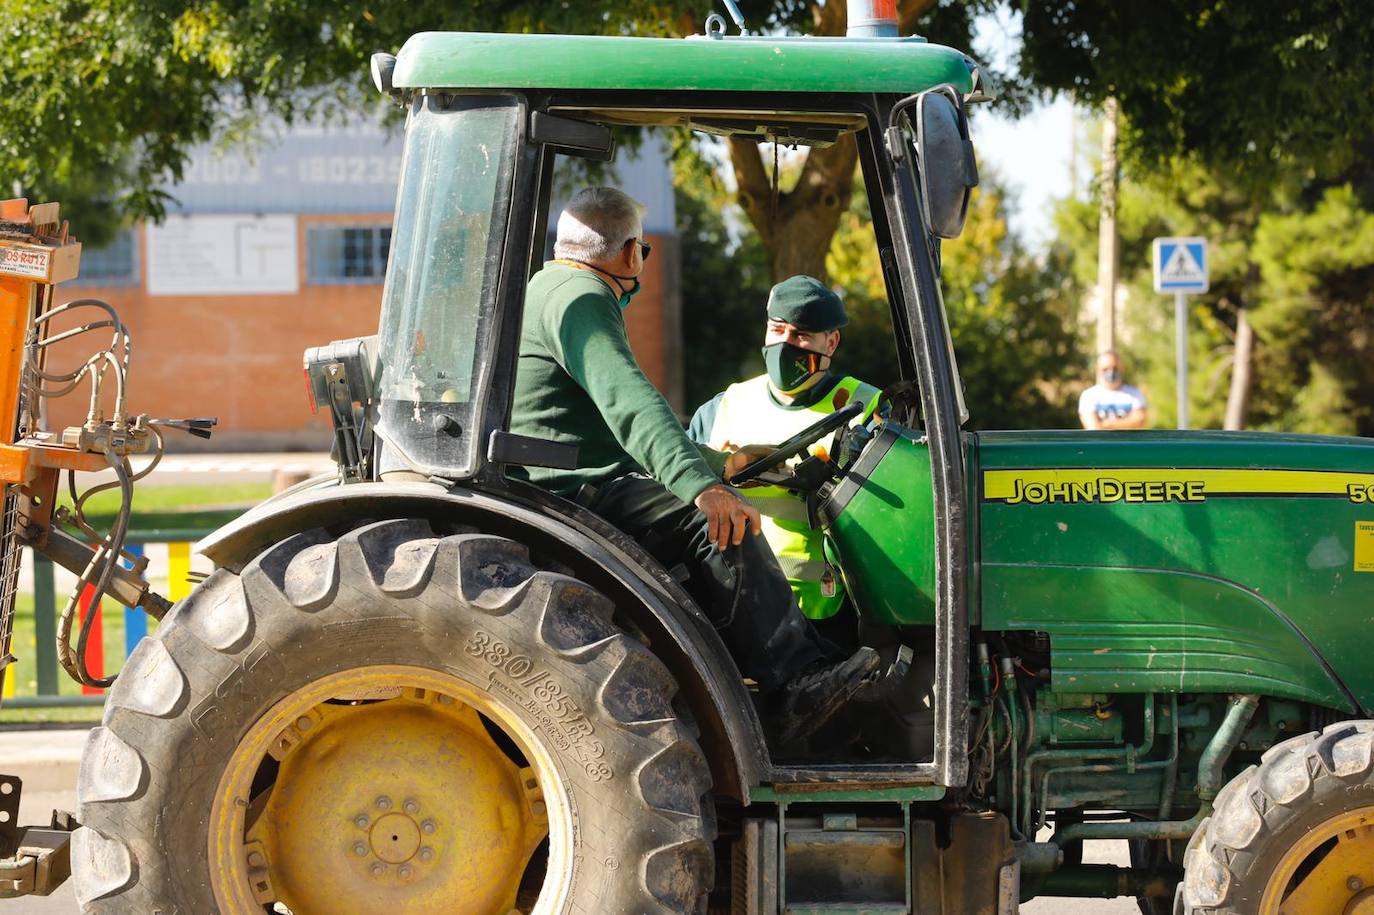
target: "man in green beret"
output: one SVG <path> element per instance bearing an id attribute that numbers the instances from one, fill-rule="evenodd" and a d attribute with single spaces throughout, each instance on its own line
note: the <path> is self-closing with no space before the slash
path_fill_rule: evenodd
<path id="1" fill-rule="evenodd" d="M 696 410 L 688 435 L 698 443 L 723 452 L 764 444 L 776 445 L 851 403 L 863 403 L 866 409 L 856 422 L 866 422 L 878 404 L 878 389 L 858 379 L 831 371 L 831 362 L 839 346 L 847 316 L 841 298 L 817 278 L 798 275 L 774 285 L 768 299 L 763 351 L 766 373 L 732 385 Z M 810 526 L 804 500 L 781 487 L 761 486 L 743 490 L 761 513 L 762 532 L 775 553 L 804 614 L 814 620 L 834 617 L 844 600 L 839 579 L 825 557 L 823 534 Z M 830 441 L 819 443 L 828 450 Z"/>

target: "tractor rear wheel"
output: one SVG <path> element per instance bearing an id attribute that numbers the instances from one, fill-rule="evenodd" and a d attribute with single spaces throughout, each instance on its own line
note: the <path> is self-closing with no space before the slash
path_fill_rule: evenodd
<path id="1" fill-rule="evenodd" d="M 110 694 L 103 722 L 88 739 L 78 789 L 81 823 L 71 848 L 77 895 L 84 912 L 236 913 L 272 911 L 278 903 L 296 915 L 435 912 L 699 912 L 711 887 L 713 823 L 707 764 L 690 727 L 673 710 L 676 685 L 659 660 L 611 623 L 611 601 L 578 580 L 532 567 L 524 546 L 478 533 L 436 534 L 424 520 L 369 523 L 337 538 L 320 529 L 296 535 L 257 556 L 239 575 L 220 569 L 207 579 L 137 648 Z"/>
<path id="2" fill-rule="evenodd" d="M 1284 742 L 1267 751 L 1259 764 L 1238 775 L 1218 794 L 1214 810 L 1190 840 L 1185 858 L 1185 874 L 1174 910 L 1185 915 L 1374 915 L 1374 721 L 1347 721 Z"/>

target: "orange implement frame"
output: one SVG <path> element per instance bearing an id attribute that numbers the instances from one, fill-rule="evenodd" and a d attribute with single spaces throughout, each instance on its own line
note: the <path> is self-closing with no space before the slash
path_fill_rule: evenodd
<path id="1" fill-rule="evenodd" d="M 41 439 L 16 441 L 21 433 L 19 416 L 26 338 L 30 327 L 50 300 L 50 286 L 78 276 L 81 245 L 68 237 L 66 225 L 59 222 L 58 204 L 50 203 L 30 207 L 25 199 L 0 201 L 0 483 L 4 483 L 0 509 L 0 693 L 13 656 L 11 652 L 12 627 L 20 561 L 20 527 L 40 514 L 45 523 L 50 516 L 59 469 L 101 469 L 106 463 L 102 455 L 91 455 L 55 446 Z M 37 429 L 23 429 L 23 434 L 38 434 Z"/>
<path id="2" fill-rule="evenodd" d="M 35 284 L 30 281 L 0 274 L 0 437 L 6 445 L 12 443 L 16 434 L 18 418 L 17 414 L 24 341 L 33 304 Z M 7 243 L 0 238 L 0 247 Z"/>
<path id="3" fill-rule="evenodd" d="M 39 305 L 40 289 L 78 276 L 81 245 L 68 237 L 65 224 L 59 223 L 58 204 L 50 203 L 29 207 L 25 199 L 0 200 L 0 444 L 13 445 L 18 429 L 18 409 L 25 337 Z M 5 482 L 18 482 L 6 475 Z"/>

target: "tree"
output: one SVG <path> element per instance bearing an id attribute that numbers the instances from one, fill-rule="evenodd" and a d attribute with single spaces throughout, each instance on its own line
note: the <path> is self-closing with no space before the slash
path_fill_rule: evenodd
<path id="1" fill-rule="evenodd" d="M 1193 328 L 1190 359 L 1194 412 L 1201 424 L 1329 431 L 1370 428 L 1357 392 L 1368 390 L 1364 365 L 1351 358 L 1368 332 L 1368 316 L 1353 307 L 1351 285 L 1361 268 L 1348 257 L 1342 267 L 1307 229 L 1328 219 L 1357 234 L 1374 186 L 1374 102 L 1365 89 L 1374 73 L 1374 24 L 1354 0 L 1259 5 L 1180 0 L 1145 7 L 1102 0 L 1064 4 L 1048 0 L 1024 0 L 1022 67 L 1046 88 L 1070 91 L 1089 105 L 1115 95 L 1121 102 L 1134 203 L 1122 200 L 1122 212 L 1135 211 L 1136 226 L 1122 225 L 1123 252 L 1134 259 L 1133 274 L 1122 271 L 1133 293 L 1134 346 L 1142 355 L 1141 371 L 1154 385 L 1155 420 L 1167 425 L 1174 420 L 1172 327 L 1142 271 L 1152 234 L 1203 234 L 1214 241 L 1212 293 L 1190 300 Z M 1281 234 L 1282 225 L 1294 250 L 1260 244 Z M 1072 236 L 1082 214 L 1072 214 L 1060 226 Z M 1348 196 L 1336 201 L 1325 196 L 1342 187 Z M 1089 250 L 1080 238 L 1073 247 L 1085 256 Z M 1347 307 L 1334 308 L 1337 287 Z M 1310 255 L 1312 266 L 1292 263 Z"/>
<path id="2" fill-rule="evenodd" d="M 969 428 L 993 429 L 1062 427 L 1074 424 L 1076 415 L 1072 388 L 1077 384 L 1082 345 L 1075 317 L 1082 290 L 1071 269 L 1071 252 L 1056 245 L 1042 258 L 1032 257 L 1009 229 L 1005 194 L 996 175 L 984 170 L 982 186 L 974 192 L 964 232 L 959 238 L 942 243 L 941 274 L 945 305 L 970 415 Z M 844 331 L 841 362 L 870 382 L 882 386 L 898 379 L 888 300 L 871 228 L 866 195 L 861 188 L 841 223 L 827 262 L 831 280 L 843 289 L 851 323 Z"/>
<path id="3" fill-rule="evenodd" d="M 1124 144 L 1131 154 L 1161 166 L 1174 156 L 1191 155 L 1210 166 L 1230 168 L 1249 188 L 1261 188 L 1294 166 L 1331 176 L 1349 168 L 1358 156 L 1358 138 L 1374 136 L 1374 96 L 1367 90 L 1374 71 L 1374 20 L 1361 0 L 1311 0 L 1240 4 L 1223 0 L 1165 0 L 1155 3 L 1124 3 L 1119 0 L 1017 0 L 1024 19 L 1020 62 L 1023 73 L 1041 89 L 1068 92 L 1091 107 L 1115 95 L 1129 129 Z"/>
<path id="4" fill-rule="evenodd" d="M 1081 346 L 1074 314 L 1082 291 L 1073 274 L 1070 251 L 1056 246 L 1042 260 L 1031 257 L 1009 230 L 1003 192 L 995 176 L 984 174 L 984 185 L 975 191 L 965 231 L 960 238 L 943 243 L 942 268 L 946 307 L 971 413 L 970 428 L 1063 427 L 1075 423 L 1074 386 L 1080 383 Z M 766 254 L 755 232 L 731 230 L 742 218 L 710 161 L 694 155 L 677 159 L 677 205 L 684 264 L 684 314 L 711 314 L 711 321 L 687 321 L 684 326 L 689 411 L 731 383 L 762 372 L 763 309 L 771 283 Z M 835 368 L 883 387 L 899 378 L 890 310 L 873 236 L 867 194 L 860 181 L 847 209 L 837 221 L 837 232 L 826 256 L 830 281 L 842 290 L 850 322 L 844 329 Z"/>
<path id="5" fill-rule="evenodd" d="M 1290 174 L 1261 196 L 1244 175 L 1178 157 L 1151 169 L 1138 162 L 1126 171 L 1121 189 L 1122 279 L 1130 291 L 1122 344 L 1151 400 L 1153 423 L 1168 427 L 1176 422 L 1172 311 L 1166 298 L 1152 291 L 1149 244 L 1152 237 L 1195 233 L 1210 238 L 1211 291 L 1190 299 L 1190 393 L 1195 426 L 1374 435 L 1374 304 L 1368 292 L 1374 279 L 1374 186 L 1352 180 L 1332 184 L 1310 174 Z M 1070 200 L 1060 207 L 1059 236 L 1076 252 L 1075 271 L 1082 281 L 1092 276 L 1095 251 L 1095 211 L 1091 202 Z M 1358 159 L 1346 177 L 1367 172 Z"/>
<path id="6" fill-rule="evenodd" d="M 761 346 L 764 309 L 771 284 L 767 253 L 756 235 L 730 223 L 742 219 L 714 161 L 702 155 L 702 148 L 690 136 L 680 135 L 674 163 L 675 204 L 681 253 L 683 310 L 684 405 L 688 413 L 730 384 L 762 372 Z"/>
<path id="7" fill-rule="evenodd" d="M 704 0 L 563 3 L 552 0 L 465 4 L 427 0 L 379 4 L 363 0 L 298 0 L 294 2 L 206 0 L 53 0 L 44 4 L 0 0 L 0 33 L 5 36 L 4 92 L 0 92 L 0 155 L 6 163 L 6 178 L 37 199 L 71 199 L 73 186 L 99 174 L 107 205 L 124 217 L 161 219 L 169 200 L 164 188 L 180 179 L 192 147 L 217 139 L 239 137 L 265 116 L 288 120 L 379 103 L 369 83 L 367 61 L 374 50 L 398 48 L 413 33 L 429 30 L 596 33 L 681 36 L 699 31 L 712 2 Z M 764 245 L 791 268 L 822 272 L 825 248 L 836 220 L 848 202 L 854 170 L 854 145 L 849 141 L 824 152 L 779 202 L 778 226 L 763 224 Z M 844 0 L 751 0 L 741 4 L 753 30 L 844 34 Z M 974 15 L 997 0 L 966 0 L 937 7 L 935 0 L 901 0 L 902 22 L 907 35 L 920 23 L 934 38 L 966 47 Z M 749 164 L 736 182 L 753 203 L 768 200 L 768 180 Z M 815 203 L 821 222 L 804 227 Z M 789 253 L 806 248 L 802 261 Z M 763 213 L 751 202 L 751 218 Z"/>

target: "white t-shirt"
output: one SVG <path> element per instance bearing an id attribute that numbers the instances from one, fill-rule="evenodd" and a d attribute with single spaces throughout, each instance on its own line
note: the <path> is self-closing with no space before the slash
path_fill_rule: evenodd
<path id="1" fill-rule="evenodd" d="M 1130 385 L 1123 384 L 1120 388 L 1112 389 L 1099 384 L 1086 389 L 1081 395 L 1079 403 L 1079 414 L 1092 412 L 1099 420 L 1110 418 L 1120 419 L 1131 413 L 1134 409 L 1146 407 L 1146 399 L 1138 389 Z"/>

